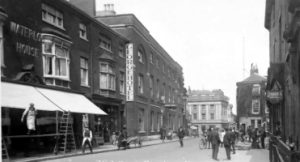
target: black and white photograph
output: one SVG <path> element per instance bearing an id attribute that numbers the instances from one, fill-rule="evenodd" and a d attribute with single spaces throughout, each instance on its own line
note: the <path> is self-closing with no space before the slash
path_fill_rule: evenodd
<path id="1" fill-rule="evenodd" d="M 213 162 L 218 161 L 241 162 L 300 162 L 300 0 L 0 0 L 0 21 L 1 101 L 1 161 L 6 162 Z"/>

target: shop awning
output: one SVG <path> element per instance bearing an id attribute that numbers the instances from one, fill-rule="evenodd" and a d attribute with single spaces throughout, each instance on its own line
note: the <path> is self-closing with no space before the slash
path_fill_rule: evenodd
<path id="1" fill-rule="evenodd" d="M 36 109 L 40 110 L 53 111 L 69 111 L 75 113 L 82 113 L 95 114 L 106 115 L 106 113 L 90 101 L 84 96 L 80 94 L 49 89 L 36 87 L 25 85 L 12 83 L 2 82 L 1 85 L 1 107 L 15 108 L 26 109 L 30 103 L 34 103 Z"/>
<path id="2" fill-rule="evenodd" d="M 19 84 L 10 83 L 2 82 L 1 85 L 1 107 L 25 109 L 30 106 L 29 105 L 30 103 L 34 103 L 36 109 L 40 110 L 53 111 L 63 111 L 63 110 L 59 108 L 41 94 L 37 91 L 35 87 Z"/>
<path id="3" fill-rule="evenodd" d="M 73 93 L 60 91 L 49 89 L 41 88 L 37 88 L 37 90 L 45 96 L 51 101 L 58 107 L 66 111 L 68 111 L 76 113 L 82 113 L 95 114 L 106 115 L 106 113 L 89 100 L 84 96 L 80 94 Z"/>

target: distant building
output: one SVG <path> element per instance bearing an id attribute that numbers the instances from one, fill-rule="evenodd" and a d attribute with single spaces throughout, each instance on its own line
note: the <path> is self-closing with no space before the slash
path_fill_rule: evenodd
<path id="1" fill-rule="evenodd" d="M 259 75 L 258 73 L 258 69 L 255 65 L 251 65 L 250 76 L 243 80 L 244 81 L 238 82 L 236 83 L 237 87 L 237 119 L 239 123 L 240 128 L 245 129 L 249 128 L 248 127 L 248 126 L 252 126 L 252 128 L 257 128 L 263 126 L 263 124 L 267 121 L 266 116 L 268 114 L 268 110 L 266 106 L 265 93 L 266 81 L 267 81 L 265 77 Z"/>
<path id="2" fill-rule="evenodd" d="M 187 110 L 188 112 L 191 116 L 191 125 L 196 126 L 200 129 L 202 130 L 207 129 L 212 127 L 225 128 L 229 127 L 232 120 L 231 118 L 231 114 L 232 106 L 229 102 L 229 97 L 225 96 L 223 91 L 221 90 L 215 90 L 211 91 L 205 90 L 189 90 L 188 95 L 189 95 L 187 103 Z"/>

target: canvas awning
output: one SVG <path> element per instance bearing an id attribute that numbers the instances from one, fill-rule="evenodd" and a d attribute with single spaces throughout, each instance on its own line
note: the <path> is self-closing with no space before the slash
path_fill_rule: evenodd
<path id="1" fill-rule="evenodd" d="M 68 111 L 76 113 L 80 113 L 97 114 L 106 115 L 106 113 L 90 101 L 83 95 L 74 93 L 61 91 L 50 89 L 42 88 L 26 85 L 12 83 L 2 82 L 1 85 L 1 107 L 15 108 L 26 109 L 30 103 L 34 103 L 36 109 L 40 110 L 53 111 Z"/>
<path id="2" fill-rule="evenodd" d="M 34 105 L 37 110 L 56 111 L 64 111 L 58 107 L 38 92 L 35 88 L 36 87 L 26 85 L 3 82 L 1 84 L 1 107 L 14 108 L 24 109 L 28 108 L 30 103 L 34 103 Z"/>

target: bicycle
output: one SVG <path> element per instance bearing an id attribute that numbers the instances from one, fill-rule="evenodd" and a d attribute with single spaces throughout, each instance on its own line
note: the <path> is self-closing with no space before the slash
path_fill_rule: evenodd
<path id="1" fill-rule="evenodd" d="M 200 150 L 205 149 L 207 148 L 207 142 L 205 138 L 200 138 L 199 142 L 198 146 L 199 144 L 199 149 L 202 149 Z"/>

